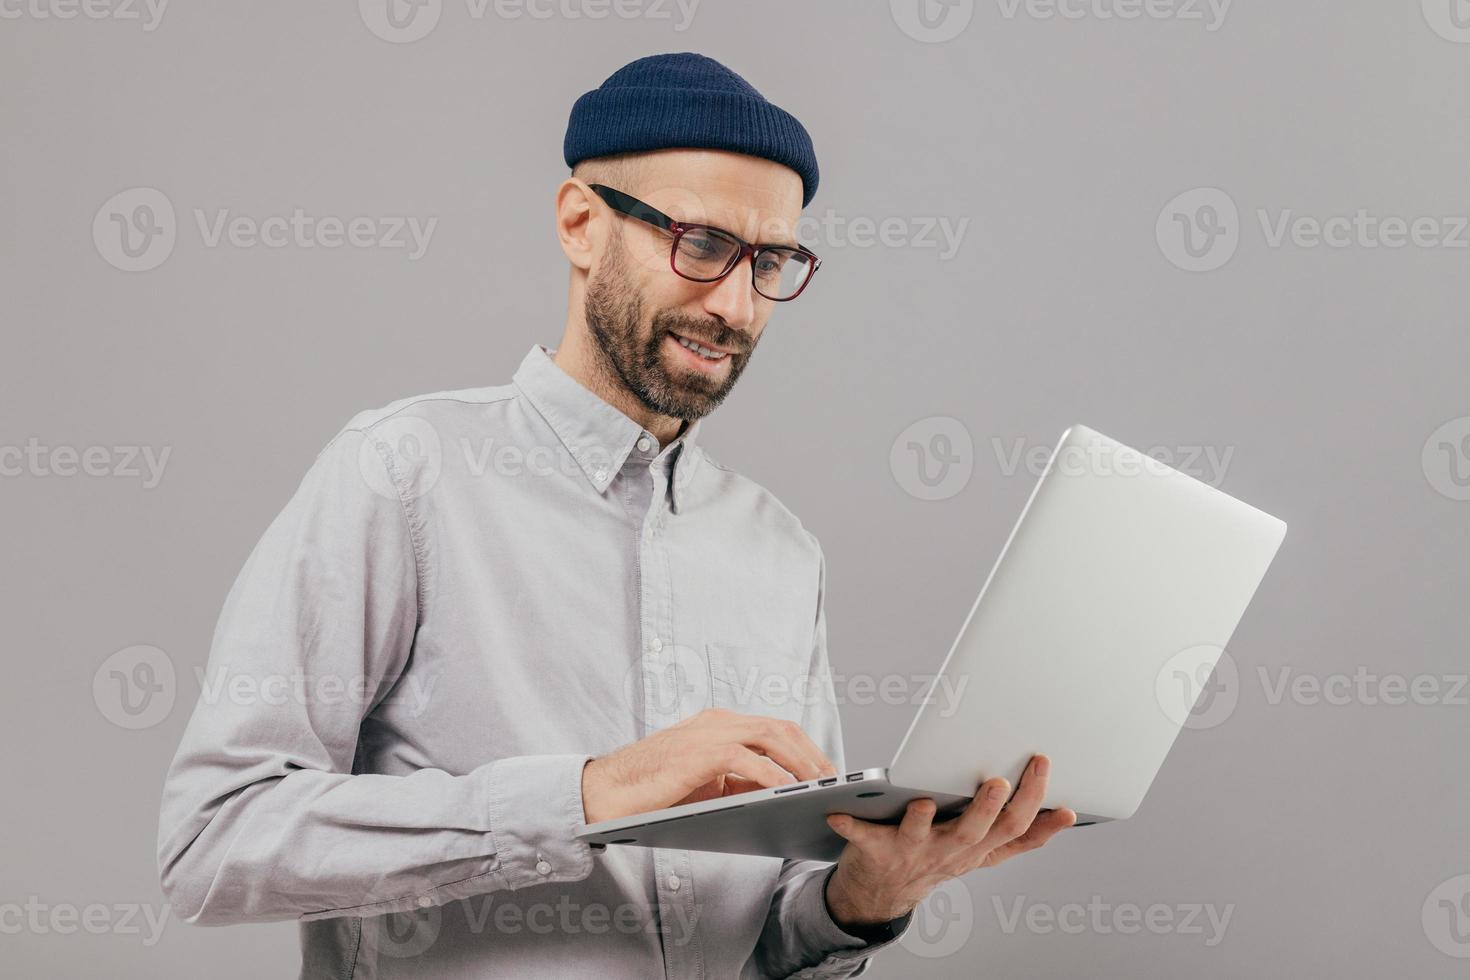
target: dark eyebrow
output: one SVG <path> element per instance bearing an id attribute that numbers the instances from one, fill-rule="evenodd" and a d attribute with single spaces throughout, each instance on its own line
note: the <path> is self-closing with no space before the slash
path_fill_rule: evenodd
<path id="1" fill-rule="evenodd" d="M 759 246 L 777 246 L 795 250 L 801 248 L 800 243 L 793 241 L 786 241 L 757 243 Z"/>
<path id="2" fill-rule="evenodd" d="M 739 240 L 743 243 L 744 239 L 720 225 L 704 221 L 684 220 L 680 219 L 682 224 L 697 225 L 714 229 Z M 791 241 L 769 241 L 750 243 L 758 247 L 779 247 L 798 250 L 801 246 L 793 240 Z"/>

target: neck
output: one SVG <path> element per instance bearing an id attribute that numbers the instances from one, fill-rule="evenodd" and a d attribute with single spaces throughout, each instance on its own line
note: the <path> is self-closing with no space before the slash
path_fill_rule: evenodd
<path id="1" fill-rule="evenodd" d="M 664 446 L 678 436 L 683 427 L 683 420 L 655 412 L 649 409 L 628 390 L 616 373 L 605 364 L 598 351 L 592 349 L 587 330 L 569 322 L 553 358 L 554 363 L 586 388 L 649 432 Z"/>

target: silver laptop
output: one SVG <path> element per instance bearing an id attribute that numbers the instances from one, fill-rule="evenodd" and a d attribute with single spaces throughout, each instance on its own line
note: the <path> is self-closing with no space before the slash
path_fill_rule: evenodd
<path id="1" fill-rule="evenodd" d="M 620 844 L 835 861 L 845 842 L 826 826 L 824 815 L 840 812 L 879 822 L 896 823 L 910 800 L 934 798 L 941 819 L 961 811 L 984 779 L 1002 775 L 1015 787 L 1031 754 L 1044 752 L 1053 761 L 1046 808 L 1070 807 L 1081 825 L 1128 818 L 1136 812 L 1285 536 L 1284 522 L 1079 424 L 1062 436 L 890 765 L 596 823 L 577 834 L 595 847 Z M 935 697 L 946 677 L 959 700 Z"/>

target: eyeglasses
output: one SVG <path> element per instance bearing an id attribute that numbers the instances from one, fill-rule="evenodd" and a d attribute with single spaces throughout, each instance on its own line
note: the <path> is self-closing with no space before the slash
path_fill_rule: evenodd
<path id="1" fill-rule="evenodd" d="M 782 302 L 794 299 L 803 291 L 820 265 L 820 259 L 807 248 L 796 246 L 749 244 L 729 232 L 711 226 L 679 222 L 634 197 L 601 184 L 590 184 L 591 189 L 615 211 L 642 221 L 672 235 L 670 262 L 675 273 L 694 282 L 708 283 L 722 280 L 747 256 L 751 257 L 752 285 L 758 294 L 770 300 Z"/>

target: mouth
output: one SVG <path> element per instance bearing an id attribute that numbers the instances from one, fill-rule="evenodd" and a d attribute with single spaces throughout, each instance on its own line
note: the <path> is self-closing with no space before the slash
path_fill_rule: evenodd
<path id="1" fill-rule="evenodd" d="M 711 346 L 676 333 L 669 331 L 666 340 L 671 342 L 677 349 L 677 355 L 702 372 L 711 373 L 722 372 L 734 352 Z"/>

